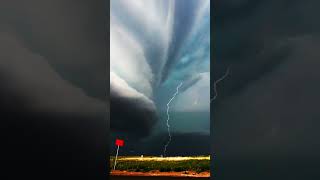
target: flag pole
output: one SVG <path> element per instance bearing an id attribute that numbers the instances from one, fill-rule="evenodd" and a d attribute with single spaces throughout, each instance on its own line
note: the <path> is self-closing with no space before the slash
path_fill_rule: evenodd
<path id="1" fill-rule="evenodd" d="M 117 151 L 115 159 L 114 166 L 113 170 L 115 170 L 116 166 L 118 153 L 119 149 L 119 145 L 118 144 Z"/>

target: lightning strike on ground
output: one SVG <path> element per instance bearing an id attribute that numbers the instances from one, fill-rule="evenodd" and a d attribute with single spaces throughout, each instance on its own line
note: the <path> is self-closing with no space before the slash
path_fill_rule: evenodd
<path id="1" fill-rule="evenodd" d="M 183 83 L 182 82 L 177 86 L 176 91 L 172 97 L 167 104 L 167 112 L 166 110 L 167 118 L 167 124 L 166 124 L 167 126 L 169 139 L 168 140 L 164 147 L 164 151 L 163 153 L 165 157 L 166 155 L 167 147 L 168 147 L 171 141 L 172 137 L 171 138 L 170 126 L 169 122 L 170 118 L 169 112 L 170 106 L 169 106 L 171 102 L 176 96 L 179 92 L 179 88 L 181 87 Z"/>

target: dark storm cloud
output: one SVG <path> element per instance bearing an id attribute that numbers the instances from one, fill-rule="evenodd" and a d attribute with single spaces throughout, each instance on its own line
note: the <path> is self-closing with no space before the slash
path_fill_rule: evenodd
<path id="1" fill-rule="evenodd" d="M 112 72 L 110 75 L 110 101 L 111 105 L 110 110 L 112 113 L 111 118 L 113 119 L 110 123 L 110 127 L 113 132 L 120 132 L 128 134 L 132 136 L 138 137 L 142 137 L 146 136 L 150 134 L 153 126 L 158 118 L 156 113 L 156 109 L 153 101 L 143 94 L 137 91 L 133 88 L 129 86 L 126 82 L 114 73 Z"/>
<path id="2" fill-rule="evenodd" d="M 317 52 L 317 48 L 319 41 L 318 37 L 307 36 L 291 40 L 290 45 L 293 51 L 283 59 L 286 59 L 282 64 L 278 65 L 270 72 L 261 77 L 257 80 L 246 85 L 243 90 L 236 95 L 226 98 L 220 101 L 216 108 L 217 119 L 228 119 L 229 123 L 228 127 L 224 126 L 214 128 L 219 132 L 225 131 L 228 135 L 224 136 L 223 141 L 225 141 L 227 137 L 231 138 L 238 135 L 235 133 L 241 133 L 240 140 L 233 139 L 229 145 L 238 147 L 236 152 L 246 152 L 252 154 L 266 153 L 272 149 L 277 153 L 285 153 L 293 155 L 300 152 L 309 152 L 309 144 L 305 144 L 307 139 L 317 135 L 318 122 L 315 120 L 320 117 L 317 108 L 319 86 L 317 86 L 315 82 L 319 81 L 320 75 L 317 71 L 319 64 L 318 60 L 320 56 Z M 313 149 L 318 149 L 320 144 L 313 142 L 310 138 Z M 303 133 L 306 128 L 309 132 Z M 249 146 L 243 146 L 244 143 Z M 286 152 L 289 148 L 290 152 Z M 317 155 L 313 153 L 311 156 Z"/>
<path id="3" fill-rule="evenodd" d="M 115 91 L 111 88 L 110 97 L 110 101 L 111 105 L 110 110 L 112 112 L 111 116 L 112 120 L 110 124 L 112 131 L 125 133 L 126 134 L 137 138 L 146 136 L 150 135 L 153 126 L 156 122 L 158 118 L 153 104 L 141 98 L 137 97 L 124 97 L 120 95 Z"/>
<path id="4" fill-rule="evenodd" d="M 100 51 L 105 44 L 105 39 L 100 35 L 105 32 L 105 24 L 101 23 L 100 19 L 95 17 L 102 17 L 106 16 L 100 11 L 95 11 L 95 5 L 86 1 L 63 0 L 51 1 L 32 0 L 19 2 L 19 5 L 12 1 L 6 1 L 1 8 L 6 9 L 0 13 L 2 23 L 10 27 L 10 30 L 15 32 L 20 41 L 24 43 L 29 50 L 45 58 L 52 68 L 73 84 L 82 88 L 91 96 L 97 97 L 101 99 L 105 99 L 105 88 L 101 88 L 100 83 L 104 81 L 106 77 L 105 66 L 106 62 L 101 60 L 101 56 L 107 56 Z"/>
<path id="5" fill-rule="evenodd" d="M 318 132 L 320 124 L 318 120 L 320 115 L 317 106 L 319 99 L 319 86 L 317 85 L 320 75 L 317 70 L 319 66 L 319 31 L 320 25 L 318 21 L 319 14 L 317 9 L 319 1 L 261 1 L 245 6 L 237 6 L 237 11 L 222 12 L 218 11 L 215 31 L 217 40 L 217 60 L 214 66 L 214 75 L 216 79 L 229 65 L 231 70 L 230 76 L 218 86 L 219 96 L 213 105 L 213 115 L 214 149 L 219 157 L 216 162 L 221 168 L 217 168 L 219 178 L 224 179 L 308 179 L 316 179 L 320 176 L 317 172 L 318 166 L 320 144 L 317 140 L 320 136 Z M 214 8 L 219 10 L 219 5 Z"/>
<path id="6" fill-rule="evenodd" d="M 105 165 L 107 124 L 106 90 L 105 83 L 107 83 L 105 41 L 106 34 L 105 21 L 105 3 L 93 3 L 89 1 L 71 1 L 54 0 L 42 1 L 36 0 L 15 2 L 6 0 L 0 2 L 0 80 L 1 86 L 0 91 L 1 127 L 1 144 L 3 152 L 1 156 L 2 161 L 8 169 L 3 169 L 14 179 L 23 174 L 24 178 L 32 176 L 34 178 L 47 176 L 63 178 L 91 177 L 104 177 L 103 169 Z M 18 168 L 21 173 L 16 174 Z"/>
<path id="7" fill-rule="evenodd" d="M 80 88 L 73 85 L 61 77 L 48 63 L 47 59 L 31 51 L 20 41 L 16 38 L 14 33 L 0 32 L 1 47 L 1 52 L 0 56 L 1 60 L 0 65 L 0 73 L 2 77 L 2 89 L 8 89 L 8 91 L 21 97 L 24 102 L 29 103 L 27 108 L 33 111 L 37 112 L 74 113 L 86 114 L 89 113 L 97 113 L 105 111 L 105 104 L 100 100 L 87 96 L 85 92 Z"/>
<path id="8" fill-rule="evenodd" d="M 305 167 L 317 167 L 311 162 L 318 161 L 320 144 L 317 140 L 320 136 L 318 132 L 320 114 L 318 108 L 320 86 L 316 83 L 320 81 L 320 74 L 318 70 L 320 66 L 320 54 L 318 48 L 320 44 L 319 37 L 320 24 L 317 19 L 320 15 L 318 9 L 319 1 L 266 1 L 246 1 L 243 5 L 228 8 L 228 1 L 221 1 L 215 6 L 217 22 L 215 26 L 217 50 L 217 59 L 214 70 L 216 78 L 222 72 L 224 68 L 229 66 L 232 74 L 218 86 L 219 96 L 213 107 L 213 116 L 214 120 L 213 127 L 215 147 L 218 156 L 233 162 L 247 160 L 246 162 L 264 159 L 264 161 L 254 165 L 258 169 L 267 168 L 272 165 L 264 163 L 268 160 L 280 164 L 278 168 L 284 166 L 285 162 L 306 163 Z M 221 6 L 224 11 L 218 10 Z"/>
<path id="9" fill-rule="evenodd" d="M 62 113 L 66 112 L 83 114 L 86 113 L 105 112 L 105 102 L 106 89 L 101 83 L 105 81 L 107 75 L 106 70 L 105 50 L 103 50 L 105 41 L 100 35 L 105 32 L 104 24 L 101 23 L 100 19 L 96 19 L 97 15 L 103 15 L 101 11 L 94 12 L 95 5 L 84 1 L 80 2 L 76 1 L 44 1 L 32 0 L 34 1 L 22 2 L 18 5 L 11 1 L 6 1 L 1 4 L 5 10 L 1 12 L 1 23 L 0 32 L 1 42 L 0 46 L 1 50 L 1 61 L 0 65 L 3 81 L 7 85 L 3 88 L 9 88 L 14 93 L 21 98 L 24 103 L 30 103 L 26 106 L 35 112 L 40 111 Z"/>
<path id="10" fill-rule="evenodd" d="M 221 0 L 218 0 L 213 2 L 214 5 L 213 10 L 214 11 L 217 18 L 216 19 L 215 23 L 221 24 L 228 23 L 236 23 L 237 19 L 241 19 L 249 15 L 255 11 L 257 6 L 260 4 L 261 0 L 229 0 L 225 1 Z"/>

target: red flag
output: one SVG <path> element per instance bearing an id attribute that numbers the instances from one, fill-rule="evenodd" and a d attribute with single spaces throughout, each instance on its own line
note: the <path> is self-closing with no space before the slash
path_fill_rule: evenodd
<path id="1" fill-rule="evenodd" d="M 122 146 L 120 147 L 124 146 L 124 140 L 118 139 L 116 139 L 116 143 L 115 141 L 116 146 Z"/>

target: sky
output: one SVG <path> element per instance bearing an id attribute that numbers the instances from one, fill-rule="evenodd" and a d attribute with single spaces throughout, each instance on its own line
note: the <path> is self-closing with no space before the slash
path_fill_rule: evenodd
<path id="1" fill-rule="evenodd" d="M 181 134 L 190 133 L 209 136 L 210 132 L 210 18 L 210 1 L 206 0 L 196 1 L 198 0 L 174 1 L 166 0 L 162 1 L 152 0 L 131 1 L 127 0 L 112 0 L 111 4 L 110 21 L 110 64 L 111 116 L 111 129 L 116 133 L 125 133 L 131 136 L 144 139 L 167 131 L 166 122 L 167 117 L 166 112 L 168 102 L 176 91 L 177 86 L 182 83 L 176 98 L 170 103 L 170 123 L 172 132 Z"/>

